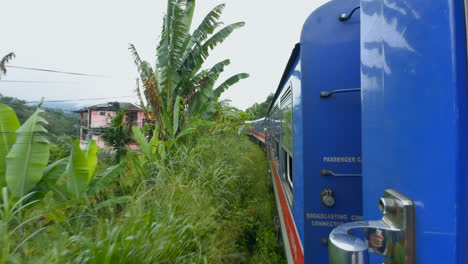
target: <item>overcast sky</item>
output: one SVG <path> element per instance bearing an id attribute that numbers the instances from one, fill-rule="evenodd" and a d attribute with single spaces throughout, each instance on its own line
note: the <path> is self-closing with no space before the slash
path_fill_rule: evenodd
<path id="1" fill-rule="evenodd" d="M 27 1 L 23 0 L 0 0 L 2 11 L 2 24 L 0 48 L 0 57 L 13 50 L 17 56 L 9 65 L 15 66 L 32 67 L 99 75 L 106 77 L 88 77 L 29 71 L 10 68 L 8 74 L 0 82 L 0 94 L 13 96 L 29 101 L 39 100 L 43 96 L 47 100 L 133 96 L 112 99 L 79 102 L 87 104 L 118 100 L 123 101 L 137 102 L 134 92 L 137 73 L 127 44 L 132 43 L 137 47 L 141 57 L 154 64 L 155 48 L 161 29 L 163 15 L 166 10 L 166 0 L 85 0 L 75 1 L 53 0 Z M 193 26 L 196 27 L 210 9 L 221 3 L 227 4 L 221 20 L 226 24 L 245 20 L 246 26 L 232 34 L 230 38 L 214 50 L 205 64 L 205 69 L 222 59 L 231 58 L 231 63 L 219 81 L 223 81 L 235 73 L 244 72 L 251 74 L 250 78 L 242 81 L 223 94 L 222 98 L 232 100 L 232 105 L 244 109 L 256 102 L 262 102 L 267 95 L 275 91 L 284 68 L 295 43 L 299 41 L 302 25 L 309 14 L 328 0 L 198 0 Z M 18 83 L 14 81 L 36 81 L 57 83 Z"/>

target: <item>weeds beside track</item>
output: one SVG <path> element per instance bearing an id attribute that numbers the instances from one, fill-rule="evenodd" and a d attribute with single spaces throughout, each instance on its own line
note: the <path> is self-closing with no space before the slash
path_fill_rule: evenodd
<path id="1" fill-rule="evenodd" d="M 150 166 L 140 173 L 131 164 L 125 174 L 116 182 L 97 196 L 109 201 L 107 206 L 97 207 L 98 200 L 91 204 L 70 210 L 53 203 L 53 199 L 45 199 L 44 203 L 49 205 L 27 212 L 32 215 L 44 214 L 44 221 L 25 226 L 14 240 L 32 233 L 38 228 L 48 226 L 45 230 L 24 244 L 12 259 L 20 263 L 229 263 L 284 263 L 282 249 L 277 245 L 273 222 L 275 207 L 273 194 L 268 185 L 267 165 L 265 155 L 260 148 L 243 136 L 221 136 L 211 135 L 201 137 L 189 144 L 179 144 L 169 151 L 166 166 L 156 169 Z M 127 159 L 132 160 L 131 153 Z"/>

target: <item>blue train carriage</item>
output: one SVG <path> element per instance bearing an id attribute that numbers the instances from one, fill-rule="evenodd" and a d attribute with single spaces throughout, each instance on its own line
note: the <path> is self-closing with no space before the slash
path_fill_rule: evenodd
<path id="1" fill-rule="evenodd" d="M 361 219 L 362 212 L 361 163 L 361 119 L 360 96 L 360 18 L 358 14 L 346 19 L 338 20 L 342 13 L 348 12 L 360 4 L 358 0 L 335 0 L 324 5 L 311 14 L 304 25 L 300 42 L 294 49 L 282 77 L 266 119 L 267 131 L 267 150 L 274 186 L 282 232 L 288 263 L 328 263 L 327 239 L 333 228 L 347 222 Z"/>
<path id="2" fill-rule="evenodd" d="M 443 264 L 468 263 L 468 153 L 467 60 L 467 19 L 468 1 L 454 0 L 438 1 L 416 0 L 411 1 L 395 0 L 371 0 L 361 2 L 360 12 L 362 28 L 361 51 L 363 170 L 363 204 L 364 222 L 346 224 L 334 230 L 330 237 L 331 263 L 368 263 Z M 373 254 L 367 254 L 367 244 L 356 236 L 347 235 L 352 228 L 354 235 L 360 230 L 380 230 L 380 235 L 385 238 L 378 250 L 372 249 Z"/>
<path id="3" fill-rule="evenodd" d="M 246 126 L 247 124 L 247 133 L 250 138 L 255 142 L 257 142 L 260 146 L 264 147 L 265 146 L 266 138 L 266 122 L 265 118 L 259 118 L 261 119 L 245 121 Z"/>

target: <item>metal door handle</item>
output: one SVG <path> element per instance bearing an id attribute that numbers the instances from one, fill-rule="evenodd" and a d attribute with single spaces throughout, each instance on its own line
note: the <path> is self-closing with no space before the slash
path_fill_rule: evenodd
<path id="1" fill-rule="evenodd" d="M 333 94 L 340 93 L 345 93 L 352 92 L 361 91 L 361 88 L 353 88 L 349 89 L 340 89 L 329 91 L 321 91 L 320 93 L 320 97 L 325 98 L 332 96 Z"/>
<path id="2" fill-rule="evenodd" d="M 323 176 L 327 176 L 344 177 L 360 177 L 363 175 L 361 174 L 354 174 L 336 173 L 331 170 L 323 169 L 320 172 L 321 175 Z"/>
<path id="3" fill-rule="evenodd" d="M 394 190 L 385 190 L 384 197 L 379 200 L 379 208 L 384 214 L 383 219 L 376 221 L 362 221 L 346 223 L 335 228 L 331 233 L 329 237 L 329 264 L 368 264 L 368 252 L 384 255 L 386 259 L 385 263 L 406 264 L 416 264 L 415 257 L 414 207 L 413 203 L 410 199 Z"/>

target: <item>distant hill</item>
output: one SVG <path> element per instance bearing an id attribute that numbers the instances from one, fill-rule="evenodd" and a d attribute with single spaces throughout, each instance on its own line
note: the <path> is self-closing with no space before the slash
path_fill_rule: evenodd
<path id="1" fill-rule="evenodd" d="M 54 109 L 62 110 L 67 113 L 72 113 L 72 111 L 77 110 L 83 107 L 82 105 L 70 102 L 45 102 L 44 104 L 43 102 L 43 107 L 47 108 Z"/>
<path id="2" fill-rule="evenodd" d="M 66 135 L 73 136 L 77 136 L 78 132 L 79 118 L 78 114 L 73 113 L 70 111 L 80 107 L 78 106 L 70 107 L 71 104 L 65 104 L 67 103 L 61 105 L 64 110 L 57 109 L 53 109 L 55 105 L 44 104 L 43 108 L 46 112 L 44 117 L 49 124 L 45 126 L 50 133 L 57 136 Z M 24 123 L 31 114 L 36 110 L 37 106 L 26 105 L 26 101 L 17 98 L 4 96 L 0 93 L 0 104 L 4 104 L 10 106 L 15 110 L 19 120 L 20 120 L 20 123 Z M 50 108 L 47 106 L 52 106 Z"/>

